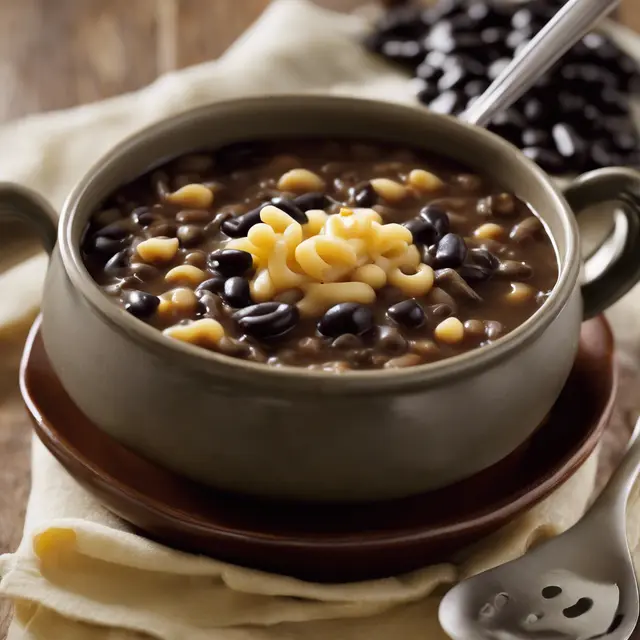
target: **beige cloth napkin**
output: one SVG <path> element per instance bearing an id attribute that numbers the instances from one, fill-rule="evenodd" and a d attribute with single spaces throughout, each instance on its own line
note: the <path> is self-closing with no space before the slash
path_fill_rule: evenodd
<path id="1" fill-rule="evenodd" d="M 0 557 L 1 592 L 16 601 L 16 618 L 9 635 L 10 640 L 120 640 L 151 637 L 166 640 L 341 640 L 438 639 L 444 637 L 437 623 L 438 596 L 452 581 L 520 555 L 539 537 L 553 535 L 572 525 L 582 514 L 593 488 L 597 456 L 593 455 L 572 479 L 541 505 L 461 556 L 458 563 L 427 567 L 410 575 L 352 585 L 315 585 L 280 576 L 270 575 L 167 549 L 130 533 L 126 525 L 105 510 L 72 480 L 36 440 L 33 449 L 33 486 L 22 543 L 15 553 Z M 221 60 L 164 76 L 143 91 L 68 111 L 38 116 L 0 127 L 0 146 L 13 152 L 0 155 L 0 176 L 35 187 L 58 207 L 84 169 L 124 136 L 161 117 L 209 101 L 254 94 L 312 91 L 364 95 L 401 101 L 412 98 L 407 80 L 370 56 L 356 42 L 366 26 L 360 17 L 333 14 L 299 0 L 278 0 Z M 10 329 L 32 317 L 38 304 L 47 259 L 40 254 L 0 276 L 0 300 L 11 302 L 0 306 L 0 334 L 9 339 Z M 628 531 L 634 548 L 640 538 L 640 507 L 633 510 Z M 637 349 L 637 333 L 626 331 L 630 350 Z M 634 301 L 620 305 L 617 317 L 625 318 Z M 629 323 L 620 322 L 621 333 Z"/>

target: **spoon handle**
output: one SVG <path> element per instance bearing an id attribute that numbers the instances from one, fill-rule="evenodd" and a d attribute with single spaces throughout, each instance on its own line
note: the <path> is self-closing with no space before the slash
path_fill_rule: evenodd
<path id="1" fill-rule="evenodd" d="M 568 50 L 582 38 L 593 26 L 600 19 L 613 10 L 620 0 L 569 0 L 545 26 L 523 49 L 476 101 L 460 115 L 460 119 L 469 123 L 484 127 L 499 113 L 505 110 L 515 102 Z"/>
<path id="2" fill-rule="evenodd" d="M 640 422 L 639 418 L 633 432 L 629 446 L 624 457 L 603 491 L 594 503 L 590 511 L 596 513 L 604 511 L 611 511 L 624 513 L 631 490 L 640 472 Z"/>

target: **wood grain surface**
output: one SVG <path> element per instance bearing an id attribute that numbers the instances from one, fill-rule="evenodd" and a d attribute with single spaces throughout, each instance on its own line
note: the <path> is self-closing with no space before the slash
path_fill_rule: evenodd
<path id="1" fill-rule="evenodd" d="M 263 11 L 269 0 L 112 0 L 0 0 L 0 122 L 37 112 L 74 106 L 140 88 L 165 72 L 218 57 Z M 14 549 L 19 542 L 29 488 L 29 448 L 30 428 L 17 391 L 17 365 L 24 335 L 0 338 L 0 553 Z M 614 421 L 618 430 L 628 428 L 640 405 L 636 397 L 637 381 L 635 371 L 622 366 L 622 392 Z M 623 0 L 619 15 L 620 20 L 640 31 L 640 0 Z M 319 4 L 333 9 L 350 11 L 368 0 L 315 0 Z M 10 612 L 5 602 L 0 608 L 0 638 L 5 638 Z"/>

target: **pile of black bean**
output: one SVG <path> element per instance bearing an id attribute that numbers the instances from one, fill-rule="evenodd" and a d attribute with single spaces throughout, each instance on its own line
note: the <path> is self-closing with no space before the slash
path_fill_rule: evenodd
<path id="1" fill-rule="evenodd" d="M 491 124 L 489 128 L 523 150 L 526 155 L 551 174 L 575 173 L 606 166 L 640 166 L 640 138 L 631 113 L 630 97 L 640 91 L 640 73 L 637 63 L 606 36 L 593 31 L 565 55 L 562 61 L 519 101 Z M 487 88 L 513 57 L 535 35 L 563 4 L 563 0 L 531 0 L 519 3 L 484 0 L 441 0 L 435 7 L 425 8 L 407 3 L 390 7 L 365 42 L 369 48 L 413 73 L 418 99 L 434 111 L 457 116 Z"/>

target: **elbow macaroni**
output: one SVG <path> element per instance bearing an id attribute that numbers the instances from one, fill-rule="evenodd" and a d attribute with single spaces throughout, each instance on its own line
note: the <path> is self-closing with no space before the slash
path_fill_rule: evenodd
<path id="1" fill-rule="evenodd" d="M 400 224 L 383 224 L 381 216 L 374 209 L 356 209 L 342 208 L 338 214 L 329 215 L 320 209 L 306 212 L 308 222 L 302 225 L 276 206 L 268 205 L 261 210 L 260 217 L 262 222 L 252 227 L 246 237 L 229 240 L 224 247 L 250 252 L 253 257 L 256 274 L 250 284 L 252 298 L 257 302 L 270 301 L 285 290 L 300 289 L 305 293 L 297 305 L 303 315 L 310 316 L 322 313 L 335 304 L 342 302 L 354 302 L 369 304 L 375 300 L 375 291 L 388 284 L 397 287 L 410 297 L 425 295 L 433 287 L 434 275 L 430 266 L 421 263 L 420 253 L 409 230 Z"/>
<path id="2" fill-rule="evenodd" d="M 392 285 L 397 287 L 410 296 L 415 297 L 425 295 L 430 291 L 433 286 L 434 280 L 434 272 L 428 265 L 420 264 L 414 274 L 405 274 L 398 266 L 388 272 L 388 282 Z"/>
<path id="3" fill-rule="evenodd" d="M 304 288 L 305 295 L 297 304 L 300 314 L 305 317 L 316 317 L 322 314 L 334 305 L 344 302 L 354 302 L 362 304 L 370 304 L 375 301 L 376 295 L 372 287 L 362 282 L 336 282 L 334 283 L 316 283 L 308 285 Z"/>

